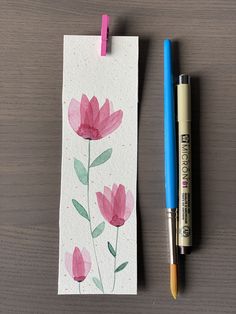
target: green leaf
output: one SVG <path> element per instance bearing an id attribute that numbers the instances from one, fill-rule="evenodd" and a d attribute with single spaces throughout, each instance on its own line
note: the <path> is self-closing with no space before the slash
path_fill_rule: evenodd
<path id="1" fill-rule="evenodd" d="M 92 237 L 95 238 L 99 236 L 103 231 L 105 227 L 105 222 L 100 223 L 95 229 L 94 229 L 92 233 Z"/>
<path id="2" fill-rule="evenodd" d="M 103 292 L 104 292 L 103 286 L 101 282 L 98 278 L 94 277 L 92 279 L 97 288 Z"/>
<path id="3" fill-rule="evenodd" d="M 108 246 L 108 248 L 110 252 L 113 256 L 114 257 L 116 257 L 116 252 L 114 248 L 113 247 L 110 242 L 107 242 Z"/>
<path id="4" fill-rule="evenodd" d="M 123 263 L 119 266 L 116 268 L 115 272 L 119 272 L 125 268 L 127 266 L 128 262 L 125 262 Z"/>
<path id="5" fill-rule="evenodd" d="M 74 206 L 80 215 L 85 218 L 89 221 L 90 221 L 90 219 L 88 214 L 84 207 L 77 201 L 74 199 L 72 199 L 72 202 Z"/>
<path id="6" fill-rule="evenodd" d="M 91 167 L 95 167 L 104 163 L 111 157 L 112 152 L 112 148 L 110 148 L 106 150 L 95 159 L 90 166 Z"/>
<path id="7" fill-rule="evenodd" d="M 77 175 L 81 183 L 83 183 L 85 185 L 89 184 L 88 183 L 88 178 L 87 171 L 82 162 L 78 160 L 75 157 L 74 162 L 74 168 Z"/>

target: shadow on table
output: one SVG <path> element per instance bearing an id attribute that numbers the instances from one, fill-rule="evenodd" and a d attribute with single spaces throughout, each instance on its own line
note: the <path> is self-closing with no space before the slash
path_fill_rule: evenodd
<path id="1" fill-rule="evenodd" d="M 144 251 L 143 253 L 144 247 L 142 229 L 142 223 L 141 210 L 139 196 L 139 186 L 138 184 L 137 193 L 137 232 L 138 262 L 138 287 L 141 288 L 145 288 L 146 283 L 145 276 Z M 139 39 L 139 80 L 138 103 L 139 111 L 138 118 L 138 122 L 140 121 L 141 109 L 143 96 L 143 92 L 145 84 L 145 78 L 148 56 L 148 55 L 150 47 L 150 38 L 143 38 L 143 37 Z"/>
<path id="2" fill-rule="evenodd" d="M 198 250 L 201 245 L 202 228 L 201 201 L 201 157 L 200 153 L 201 141 L 200 135 L 201 109 L 201 91 L 200 89 L 201 85 L 201 81 L 199 76 L 192 75 L 191 80 L 191 87 L 192 113 L 192 192 L 192 208 L 193 230 L 193 251 Z"/>

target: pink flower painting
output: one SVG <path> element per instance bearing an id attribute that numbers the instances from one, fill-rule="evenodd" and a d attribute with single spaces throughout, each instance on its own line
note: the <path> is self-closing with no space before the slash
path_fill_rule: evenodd
<path id="1" fill-rule="evenodd" d="M 85 280 L 87 276 L 91 269 L 91 260 L 89 252 L 84 248 L 83 247 L 82 251 L 77 247 L 75 247 L 73 253 L 74 254 L 71 254 L 67 252 L 65 255 L 65 265 L 68 272 L 73 279 L 79 283 L 80 283 Z"/>
<path id="2" fill-rule="evenodd" d="M 131 213 L 134 206 L 134 201 L 132 193 L 128 190 L 126 194 L 125 188 L 121 183 L 119 186 L 113 184 L 112 190 L 108 187 L 104 186 L 104 193 L 98 192 L 96 193 L 97 197 L 98 205 L 103 216 L 110 224 L 116 227 L 122 226 L 129 217 Z"/>
<path id="3" fill-rule="evenodd" d="M 103 193 L 99 192 L 96 193 L 98 205 L 101 213 L 106 220 L 113 226 L 117 227 L 116 234 L 115 247 L 108 241 L 108 249 L 114 258 L 114 275 L 113 286 L 112 291 L 114 291 L 116 280 L 116 273 L 120 272 L 127 266 L 128 262 L 124 262 L 117 267 L 116 263 L 118 248 L 118 242 L 119 228 L 124 225 L 127 220 L 130 216 L 132 212 L 134 205 L 134 201 L 132 193 L 128 190 L 126 193 L 124 185 L 120 184 L 119 185 L 113 184 L 112 190 L 105 185 Z"/>
<path id="4" fill-rule="evenodd" d="M 111 133 L 117 129 L 120 125 L 122 121 L 123 114 L 122 110 L 114 111 L 113 113 L 110 101 L 106 98 L 105 102 L 101 108 L 99 108 L 99 104 L 97 99 L 94 95 L 90 101 L 87 96 L 83 94 L 80 101 L 72 99 L 69 105 L 69 109 L 68 116 L 70 124 L 72 128 L 77 134 L 85 139 L 94 140 L 98 140 L 103 138 Z"/>
<path id="5" fill-rule="evenodd" d="M 96 270 L 97 276 L 92 278 L 95 286 L 104 294 L 104 288 L 102 274 L 100 269 L 97 249 L 96 240 L 103 233 L 105 226 L 104 220 L 97 225 L 94 225 L 93 217 L 96 216 L 90 203 L 90 194 L 92 190 L 91 171 L 95 171 L 95 168 L 103 164 L 109 160 L 112 154 L 112 149 L 111 147 L 102 152 L 93 160 L 91 160 L 92 142 L 102 139 L 113 132 L 118 129 L 122 122 L 123 114 L 122 110 L 113 111 L 110 100 L 106 99 L 103 105 L 100 107 L 97 97 L 93 96 L 90 100 L 84 93 L 79 101 L 73 98 L 70 102 L 68 110 L 68 117 L 69 123 L 76 134 L 86 140 L 88 147 L 86 165 L 78 159 L 74 158 L 74 170 L 80 182 L 86 186 L 86 204 L 81 204 L 77 199 L 72 199 L 72 204 L 80 216 L 87 220 L 88 226 L 88 231 L 91 236 L 91 242 L 95 259 Z M 118 237 L 118 233 L 119 227 L 123 226 L 131 214 L 134 206 L 133 194 L 129 191 L 125 191 L 125 187 L 121 184 L 117 186 L 114 184 L 112 188 L 104 186 L 104 193 L 97 192 L 97 200 L 102 216 L 113 226 L 117 228 L 115 249 L 108 241 L 108 249 L 115 259 L 114 262 L 114 278 L 113 291 L 115 286 L 115 277 L 116 273 L 124 269 L 129 262 L 125 262 L 116 268 L 116 261 Z M 85 279 L 91 267 L 91 263 L 87 257 L 76 247 L 72 259 L 72 264 L 70 261 L 71 257 L 67 255 L 68 265 L 72 265 L 71 273 L 74 280 L 81 282 Z"/>

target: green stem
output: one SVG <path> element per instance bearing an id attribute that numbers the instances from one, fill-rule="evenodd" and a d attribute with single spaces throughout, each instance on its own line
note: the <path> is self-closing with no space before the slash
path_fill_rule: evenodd
<path id="1" fill-rule="evenodd" d="M 90 205 L 90 181 L 89 183 L 90 175 L 90 153 L 91 147 L 90 140 L 88 140 L 88 157 L 87 174 L 88 181 L 87 186 L 87 202 L 89 218 L 89 222 L 90 230 L 92 241 L 94 253 L 96 261 L 97 267 L 98 272 L 100 281 L 102 286 L 103 294 L 104 292 L 104 291 L 101 274 L 98 262 L 98 260 L 95 245 L 94 239 L 92 235 L 92 226 L 91 222 Z"/>
<path id="2" fill-rule="evenodd" d="M 79 288 L 79 294 L 81 294 L 81 291 L 80 282 L 78 282 Z"/>
<path id="3" fill-rule="evenodd" d="M 114 261 L 114 276 L 113 285 L 112 292 L 114 291 L 116 280 L 116 271 L 115 273 L 116 267 L 116 261 L 117 253 L 118 243 L 119 227 L 117 227 L 116 237 L 115 250 L 116 256 L 115 254 Z"/>

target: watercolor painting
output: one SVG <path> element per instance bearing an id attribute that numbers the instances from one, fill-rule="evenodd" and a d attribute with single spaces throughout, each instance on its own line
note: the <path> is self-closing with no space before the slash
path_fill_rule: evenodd
<path id="1" fill-rule="evenodd" d="M 128 261 L 124 262 L 117 267 L 116 263 L 116 259 L 118 252 L 118 244 L 119 228 L 124 225 L 127 220 L 130 216 L 134 206 L 134 200 L 131 191 L 125 192 L 125 187 L 121 184 L 118 186 L 114 183 L 112 189 L 106 186 L 104 188 L 104 193 L 98 192 L 96 193 L 97 197 L 98 204 L 102 215 L 112 226 L 116 227 L 116 236 L 115 247 L 108 241 L 107 243 L 109 251 L 114 258 L 114 277 L 112 291 L 113 292 L 115 288 L 116 277 L 116 273 L 121 271 L 128 265 Z"/>
<path id="2" fill-rule="evenodd" d="M 67 252 L 66 251 L 65 258 L 65 264 L 68 272 L 73 280 L 74 280 L 79 283 L 78 284 L 79 293 L 81 293 L 80 285 L 86 278 L 91 269 L 91 260 L 89 252 L 84 248 L 80 251 L 79 247 L 75 247 L 74 250 L 73 255 Z"/>
<path id="3" fill-rule="evenodd" d="M 104 293 L 104 288 L 101 271 L 99 266 L 95 244 L 95 238 L 99 237 L 105 227 L 105 222 L 103 221 L 93 229 L 91 218 L 90 199 L 90 180 L 89 176 L 91 168 L 96 167 L 106 162 L 111 156 L 112 152 L 112 147 L 106 150 L 93 161 L 90 160 L 91 141 L 100 139 L 110 134 L 118 128 L 122 122 L 123 112 L 120 110 L 113 112 L 109 101 L 107 98 L 101 108 L 95 95 L 90 101 L 84 93 L 80 102 L 75 99 L 71 99 L 68 112 L 68 118 L 71 126 L 77 135 L 83 137 L 88 143 L 88 160 L 86 168 L 78 159 L 74 159 L 74 168 L 80 182 L 87 186 L 87 203 L 84 207 L 78 200 L 72 199 L 72 203 L 79 214 L 88 221 L 89 227 L 89 231 L 91 236 L 98 274 L 98 277 L 93 277 L 94 284 Z M 100 210 L 103 216 L 109 223 L 117 228 L 116 243 L 115 250 L 109 241 L 108 248 L 114 258 L 114 280 L 112 290 L 114 292 L 116 273 L 124 269 L 128 263 L 127 261 L 116 267 L 116 259 L 118 239 L 118 233 L 119 227 L 123 225 L 130 215 L 134 205 L 132 193 L 129 191 L 125 194 L 125 187 L 121 184 L 118 186 L 114 184 L 112 190 L 105 186 L 104 189 L 104 194 L 97 192 L 97 198 Z"/>
<path id="4" fill-rule="evenodd" d="M 117 129 L 120 125 L 122 121 L 123 114 L 122 109 L 112 113 L 112 107 L 110 102 L 107 98 L 102 106 L 99 110 L 99 104 L 97 99 L 95 96 L 89 101 L 88 97 L 83 94 L 80 102 L 75 99 L 72 99 L 69 106 L 69 111 L 68 115 L 70 124 L 76 134 L 88 140 L 98 140 L 103 138 Z"/>
<path id="5" fill-rule="evenodd" d="M 100 40 L 99 36 L 64 36 L 63 84 L 62 107 L 63 114 L 62 143 L 62 170 L 61 175 L 59 255 L 58 294 L 137 294 L 137 261 L 136 204 L 137 159 L 137 129 L 138 63 L 138 37 L 114 37 L 112 55 L 105 59 L 95 57 L 97 44 Z"/>

